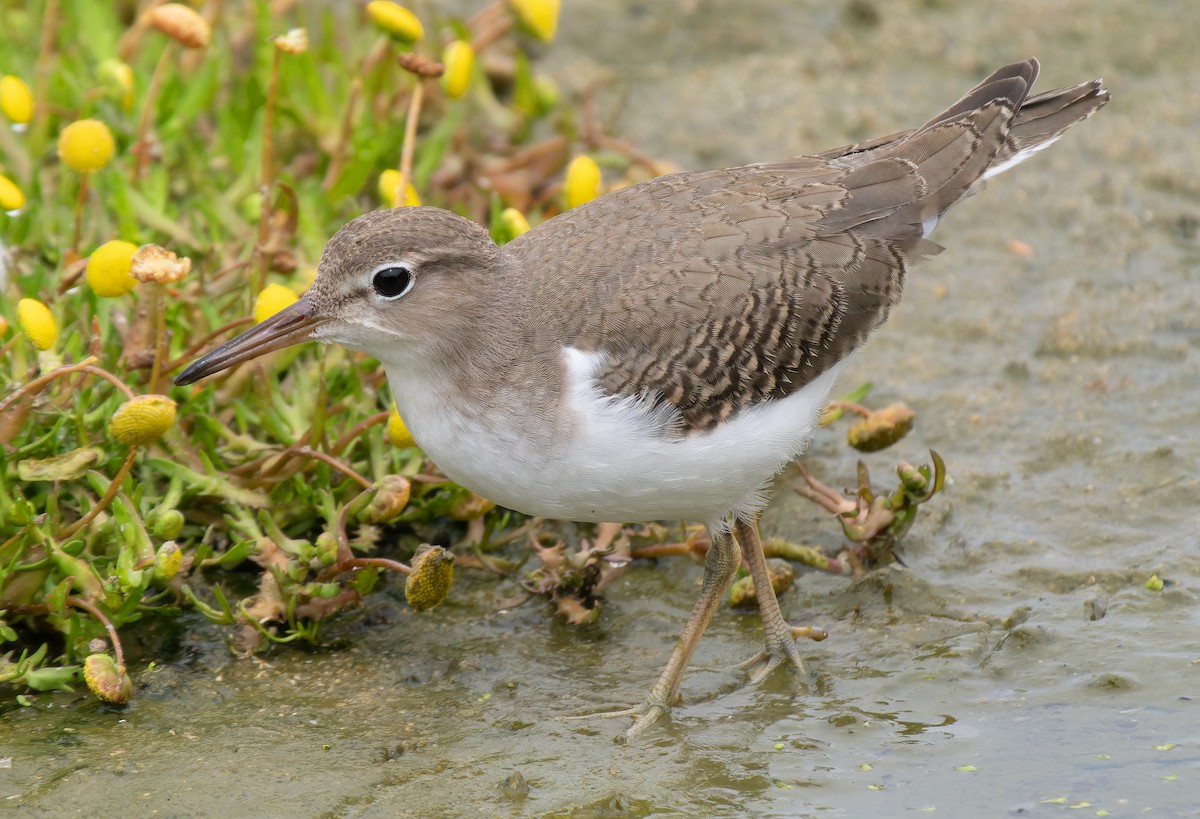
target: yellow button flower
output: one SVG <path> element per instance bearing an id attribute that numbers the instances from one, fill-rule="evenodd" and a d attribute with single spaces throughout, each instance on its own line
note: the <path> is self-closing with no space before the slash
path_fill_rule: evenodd
<path id="1" fill-rule="evenodd" d="M 107 125 L 97 120 L 86 119 L 74 122 L 64 128 L 58 138 L 57 149 L 60 159 L 75 171 L 85 173 L 101 169 L 111 160 L 115 151 L 115 142 Z"/>
<path id="2" fill-rule="evenodd" d="M 53 347 L 58 337 L 58 328 L 55 320 L 47 306 L 39 300 L 30 298 L 23 298 L 18 303 L 17 309 L 19 322 L 22 329 L 29 338 L 39 349 L 48 350 Z"/>
<path id="3" fill-rule="evenodd" d="M 409 430 L 393 404 L 386 428 L 386 434 L 389 442 L 396 448 L 406 448 L 415 446 L 415 442 Z"/>
<path id="4" fill-rule="evenodd" d="M 538 107 L 540 113 L 548 112 L 557 106 L 561 98 L 561 91 L 553 78 L 542 76 L 536 76 L 533 82 L 533 88 Z"/>
<path id="5" fill-rule="evenodd" d="M 886 448 L 906 436 L 913 428 L 916 413 L 903 403 L 895 403 L 882 409 L 873 411 L 867 416 L 859 420 L 850 427 L 847 434 L 847 441 L 850 446 L 862 452 L 873 452 Z"/>
<path id="6" fill-rule="evenodd" d="M 500 215 L 500 219 L 511 231 L 514 237 L 521 235 L 529 230 L 530 226 L 525 216 L 520 211 L 515 208 L 510 207 L 504 209 Z"/>
<path id="7" fill-rule="evenodd" d="M 406 184 L 404 198 L 401 202 L 397 196 L 401 175 L 398 170 L 388 169 L 380 174 L 378 185 L 379 194 L 388 207 L 411 206 L 421 206 L 421 201 L 416 190 L 410 181 Z"/>
<path id="8" fill-rule="evenodd" d="M 476 493 L 468 491 L 452 503 L 447 510 L 449 515 L 457 520 L 466 521 L 477 519 L 496 508 L 496 504 L 488 499 Z"/>
<path id="9" fill-rule="evenodd" d="M 468 88 L 472 75 L 475 54 L 470 44 L 462 40 L 456 40 L 447 46 L 444 52 L 442 61 L 445 66 L 445 72 L 441 79 L 442 86 L 448 96 L 452 99 L 457 99 L 463 96 Z"/>
<path id="10" fill-rule="evenodd" d="M 11 75 L 0 76 L 0 109 L 6 118 L 16 125 L 23 125 L 29 122 L 32 118 L 34 107 L 33 95 L 28 85 L 21 78 Z"/>
<path id="11" fill-rule="evenodd" d="M 411 483 L 401 475 L 388 475 L 374 485 L 367 504 L 361 511 L 360 519 L 367 523 L 380 525 L 392 522 L 406 507 L 411 497 Z"/>
<path id="12" fill-rule="evenodd" d="M 565 184 L 566 202 L 567 208 L 574 208 L 595 198 L 599 193 L 601 178 L 601 172 L 596 162 L 590 156 L 582 155 L 571 161 L 567 167 Z"/>
<path id="13" fill-rule="evenodd" d="M 515 208 L 510 207 L 503 209 L 498 218 L 500 232 L 504 241 L 510 241 L 528 231 L 530 226 L 525 216 Z"/>
<path id="14" fill-rule="evenodd" d="M 415 611 L 424 611 L 437 605 L 444 600 L 452 584 L 455 559 L 452 553 L 442 547 L 423 544 L 417 551 L 413 558 L 411 572 L 406 579 L 405 590 L 406 600 Z"/>
<path id="15" fill-rule="evenodd" d="M 556 32 L 560 10 L 560 0 L 511 0 L 513 8 L 522 22 L 534 36 L 543 41 L 550 42 L 554 37 Z"/>
<path id="16" fill-rule="evenodd" d="M 0 210 L 7 211 L 12 211 L 20 209 L 26 203 L 26 199 L 23 193 L 17 185 L 4 175 L 0 175 Z"/>
<path id="17" fill-rule="evenodd" d="M 156 552 L 154 566 L 154 576 L 161 581 L 168 581 L 177 575 L 182 566 L 183 558 L 183 552 L 176 542 L 171 539 L 162 544 Z"/>
<path id="18" fill-rule="evenodd" d="M 373 0 L 366 5 L 366 13 L 380 28 L 389 34 L 402 40 L 412 42 L 420 40 L 424 34 L 424 29 L 419 19 L 409 10 L 390 0 Z"/>
<path id="19" fill-rule="evenodd" d="M 260 323 L 290 306 L 298 301 L 298 296 L 290 289 L 280 284 L 273 283 L 267 285 L 258 295 L 255 302 L 253 313 L 255 320 Z"/>
<path id="20" fill-rule="evenodd" d="M 113 240 L 102 245 L 93 252 L 88 260 L 85 274 L 86 280 L 96 294 L 105 297 L 115 297 L 125 295 L 133 289 L 137 282 L 130 272 L 132 259 L 138 248 L 132 243 L 120 240 Z"/>
<path id="21" fill-rule="evenodd" d="M 89 688 L 97 698 L 104 702 L 121 705 L 128 702 L 133 692 L 132 682 L 125 667 L 106 654 L 92 654 L 84 660 L 84 678 Z"/>
<path id="22" fill-rule="evenodd" d="M 145 445 L 156 440 L 174 425 L 176 414 L 176 403 L 167 396 L 150 394 L 138 396 L 122 404 L 113 416 L 108 426 L 109 433 L 120 443 L 130 446 Z"/>
<path id="23" fill-rule="evenodd" d="M 106 59 L 99 64 L 98 73 L 114 95 L 118 97 L 122 108 L 127 111 L 132 110 L 134 103 L 134 77 L 131 67 L 127 64 L 115 59 Z"/>

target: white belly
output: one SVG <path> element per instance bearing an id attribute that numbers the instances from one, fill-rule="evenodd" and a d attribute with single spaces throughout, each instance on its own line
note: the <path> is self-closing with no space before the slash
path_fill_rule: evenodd
<path id="1" fill-rule="evenodd" d="M 481 419 L 454 412 L 445 389 L 417 374 L 388 366 L 389 378 L 399 411 L 421 447 L 448 477 L 502 506 L 532 515 L 564 520 L 630 522 L 675 518 L 709 524 L 729 513 L 753 510 L 765 503 L 764 487 L 779 470 L 802 452 L 836 378 L 840 363 L 794 394 L 745 411 L 710 432 L 681 437 L 664 434 L 674 413 L 649 408 L 645 402 L 604 396 L 591 378 L 601 357 L 568 347 L 563 353 L 570 380 L 565 396 L 570 406 L 556 429 L 535 429 L 513 416 L 525 394 L 503 395 L 500 410 Z"/>

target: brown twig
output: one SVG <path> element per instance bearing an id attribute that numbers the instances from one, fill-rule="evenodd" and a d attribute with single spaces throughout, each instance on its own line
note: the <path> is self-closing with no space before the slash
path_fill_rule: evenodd
<path id="1" fill-rule="evenodd" d="M 87 265 L 88 258 L 82 258 L 76 257 L 74 260 L 66 264 L 63 269 L 63 275 L 59 281 L 55 288 L 55 294 L 61 296 L 77 284 L 79 279 L 85 274 Z M 74 253 L 73 249 L 70 253 Z"/>
<path id="2" fill-rule="evenodd" d="M 794 488 L 797 493 L 815 502 L 830 512 L 837 515 L 845 515 L 858 511 L 858 504 L 846 498 L 843 494 L 819 481 L 814 475 L 801 465 L 796 465 L 807 485 Z"/>
<path id="3" fill-rule="evenodd" d="M 688 541 L 663 544 L 653 544 L 645 546 L 632 548 L 629 555 L 633 559 L 651 559 L 655 558 L 688 556 L 692 554 L 693 546 Z"/>
<path id="4" fill-rule="evenodd" d="M 590 147 L 607 149 L 624 156 L 633 163 L 642 167 L 653 176 L 662 175 L 665 171 L 654 159 L 627 142 L 604 133 L 597 120 L 594 86 L 585 93 L 581 111 L 581 140 Z"/>
<path id="5" fill-rule="evenodd" d="M 371 488 L 371 482 L 342 461 L 329 454 L 315 450 L 308 446 L 304 446 L 293 453 L 297 455 L 301 455 L 322 461 L 349 477 L 365 489 Z"/>
<path id="6" fill-rule="evenodd" d="M 260 486 L 270 482 L 266 480 L 274 475 L 303 448 L 309 445 L 310 429 L 297 441 L 280 451 L 253 460 L 227 470 L 231 474 L 243 477 L 250 475 L 256 475 L 255 479 L 247 482 L 247 486 Z"/>
<path id="7" fill-rule="evenodd" d="M 478 55 L 498 40 L 513 27 L 514 23 L 512 16 L 505 16 L 487 24 L 486 27 L 482 27 L 472 40 L 471 45 L 472 50 Z"/>
<path id="8" fill-rule="evenodd" d="M 338 440 L 330 449 L 330 455 L 337 456 L 359 436 L 366 430 L 373 426 L 386 422 L 390 415 L 390 411 L 382 411 L 367 418 L 360 422 Z"/>
<path id="9" fill-rule="evenodd" d="M 423 483 L 433 485 L 454 483 L 451 479 L 447 477 L 433 474 L 420 473 L 407 478 L 412 482 Z"/>
<path id="10" fill-rule="evenodd" d="M 136 395 L 130 387 L 113 374 L 99 367 L 88 364 L 80 367 L 79 371 L 100 377 L 110 382 L 130 400 L 134 399 Z"/>
<path id="11" fill-rule="evenodd" d="M 481 29 L 492 24 L 499 17 L 505 14 L 508 4 L 505 0 L 493 0 L 493 2 L 483 8 L 467 20 L 466 24 L 468 28 L 472 30 Z"/>
<path id="12" fill-rule="evenodd" d="M 397 56 L 397 63 L 407 71 L 423 79 L 438 79 L 445 73 L 446 68 L 444 64 L 430 57 L 414 52 L 405 52 Z"/>
<path id="13" fill-rule="evenodd" d="M 640 165 L 649 173 L 654 176 L 660 176 L 665 172 L 658 162 L 628 142 L 602 133 L 594 134 L 589 141 L 598 148 L 603 148 L 623 155 L 636 165 Z"/>
<path id="14" fill-rule="evenodd" d="M 418 120 L 423 101 L 424 85 L 420 78 L 416 78 L 415 84 L 406 121 L 399 171 L 399 179 L 397 183 L 395 195 L 397 204 L 403 204 L 407 197 L 407 188 L 411 181 L 411 177 Z"/>
<path id="15" fill-rule="evenodd" d="M 561 154 L 565 156 L 567 141 L 562 135 L 556 135 L 543 141 L 516 151 L 506 158 L 496 164 L 492 171 L 496 173 L 505 173 L 525 168 L 544 159 Z"/>
<path id="16" fill-rule="evenodd" d="M 97 607 L 83 598 L 68 596 L 65 600 L 66 604 L 84 610 L 102 623 L 108 633 L 115 655 L 115 661 L 117 665 L 124 666 L 124 656 L 122 646 L 116 629 L 108 617 Z"/>
<path id="17" fill-rule="evenodd" d="M 31 381 L 27 382 L 0 401 L 0 416 L 20 397 L 31 392 L 35 395 L 47 386 L 54 379 L 80 371 L 89 366 L 97 359 L 93 355 L 76 364 L 63 366 L 42 375 Z"/>
<path id="18" fill-rule="evenodd" d="M 850 401 L 835 400 L 827 402 L 824 412 L 831 412 L 840 410 L 852 412 L 864 417 L 870 417 L 872 411 L 860 404 Z"/>
<path id="19" fill-rule="evenodd" d="M 411 574 L 412 568 L 401 562 L 385 558 L 359 557 L 352 557 L 334 567 L 337 575 L 354 568 L 377 567 L 407 575 Z"/>
<path id="20" fill-rule="evenodd" d="M 230 273 L 246 267 L 250 266 L 252 262 L 242 259 L 230 263 L 216 271 L 206 281 L 211 285 Z"/>
<path id="21" fill-rule="evenodd" d="M 129 473 L 138 452 L 138 447 L 131 447 L 117 474 L 110 483 L 107 490 L 98 503 L 89 510 L 84 516 L 55 536 L 56 540 L 63 541 L 88 524 L 105 508 L 110 504 L 119 490 L 121 483 Z"/>
<path id="22" fill-rule="evenodd" d="M 21 337 L 20 334 L 16 335 L 7 342 L 0 346 L 0 360 L 5 360 L 11 350 L 17 343 Z"/>
<path id="23" fill-rule="evenodd" d="M 494 549 L 506 544 L 526 535 L 529 532 L 541 525 L 543 519 L 539 517 L 534 517 L 521 526 L 507 532 L 501 535 L 496 535 L 490 538 L 487 545 L 489 549 Z"/>

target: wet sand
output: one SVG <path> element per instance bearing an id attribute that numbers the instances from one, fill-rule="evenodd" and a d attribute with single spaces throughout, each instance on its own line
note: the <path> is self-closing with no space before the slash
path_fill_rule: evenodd
<path id="1" fill-rule="evenodd" d="M 742 687 L 734 665 L 758 647 L 757 615 L 719 611 L 684 683 L 685 705 L 631 749 L 612 744 L 624 721 L 559 719 L 638 702 L 666 659 L 691 606 L 700 569 L 684 559 L 636 564 L 611 590 L 600 622 L 579 630 L 553 621 L 542 603 L 500 611 L 517 586 L 465 573 L 446 605 L 418 617 L 395 598 L 377 594 L 363 616 L 345 620 L 338 647 L 309 654 L 292 648 L 247 661 L 230 660 L 220 628 L 198 626 L 175 661 L 137 678 L 148 687 L 122 712 L 77 696 L 39 696 L 37 708 L 6 707 L 0 725 L 0 792 L 11 815 L 60 816 L 108 811 L 128 816 L 895 816 L 1195 816 L 1200 800 L 1200 550 L 1197 545 L 1200 402 L 1200 62 L 1194 42 L 1200 10 L 1194 2 L 958 4 L 935 0 L 882 3 L 626 2 L 565 3 L 559 38 L 540 64 L 569 90 L 605 78 L 598 102 L 618 135 L 686 169 L 786 157 L 920 124 L 998 65 L 1032 55 L 1043 61 L 1042 90 L 1103 75 L 1115 99 L 1104 111 L 952 213 L 934 236 L 948 250 L 912 273 L 903 304 L 842 375 L 841 389 L 872 381 L 874 402 L 906 401 L 919 413 L 917 430 L 893 449 L 865 458 L 881 483 L 894 463 L 938 449 L 951 470 L 948 491 L 927 506 L 903 545 L 903 561 L 860 582 L 806 573 L 781 602 L 791 621 L 827 627 L 830 639 L 808 646 L 810 681 L 782 669 L 757 688 Z M 828 548 L 839 544 L 836 524 L 790 490 L 792 470 L 781 477 L 763 533 Z M 805 463 L 831 485 L 850 483 L 856 458 L 830 430 L 817 438 Z M 1161 592 L 1144 588 L 1153 574 L 1168 583 Z"/>

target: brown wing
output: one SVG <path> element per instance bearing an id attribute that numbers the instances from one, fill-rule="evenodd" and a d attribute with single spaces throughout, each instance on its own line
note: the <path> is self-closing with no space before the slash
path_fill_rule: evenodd
<path id="1" fill-rule="evenodd" d="M 549 293 L 563 271 L 588 270 L 592 275 L 572 298 L 534 307 L 549 315 L 568 302 L 580 308 L 572 316 L 554 316 L 545 326 L 574 326 L 574 333 L 555 341 L 606 354 L 596 379 L 608 394 L 653 396 L 677 407 L 683 432 L 705 430 L 749 405 L 789 395 L 847 356 L 882 321 L 899 298 L 909 264 L 940 249 L 922 237 L 946 209 L 970 193 L 1010 144 L 1009 126 L 1038 67 L 1031 61 L 1000 70 L 945 113 L 914 132 L 855 151 L 724 170 L 669 175 L 611 194 L 552 219 L 509 246 L 530 276 L 545 277 L 541 289 Z"/>
<path id="2" fill-rule="evenodd" d="M 544 224 L 557 234 L 531 243 L 513 242 L 526 272 L 549 279 L 537 289 L 553 294 L 553 279 L 565 270 L 587 269 L 591 274 L 572 299 L 538 305 L 536 313 L 553 314 L 560 302 L 573 304 L 573 315 L 548 315 L 544 326 L 573 326 L 573 334 L 556 342 L 606 354 L 596 377 L 606 393 L 655 396 L 677 407 L 683 431 L 704 430 L 748 405 L 790 394 L 846 356 L 884 317 L 899 297 L 908 260 L 937 248 L 921 239 L 919 221 L 894 228 L 886 238 L 875 223 L 897 209 L 887 202 L 916 202 L 923 183 L 907 165 L 888 161 L 849 171 L 810 157 L 783 164 L 668 176 L 605 197 Z M 853 203 L 873 229 L 825 228 L 821 221 L 839 213 Z"/>

